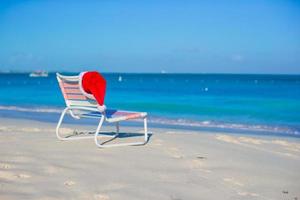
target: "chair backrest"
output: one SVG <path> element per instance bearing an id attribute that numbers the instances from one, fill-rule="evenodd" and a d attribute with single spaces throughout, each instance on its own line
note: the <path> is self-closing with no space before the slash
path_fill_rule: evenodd
<path id="1" fill-rule="evenodd" d="M 81 92 L 80 87 L 79 80 L 79 76 L 67 76 L 56 73 L 58 82 L 66 104 L 69 107 L 75 106 L 86 107 L 97 107 L 97 103 L 95 99 L 96 98 L 91 98 L 86 96 Z"/>

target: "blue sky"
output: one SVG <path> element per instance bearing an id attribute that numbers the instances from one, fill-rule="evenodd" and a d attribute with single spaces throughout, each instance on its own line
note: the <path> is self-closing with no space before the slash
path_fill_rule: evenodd
<path id="1" fill-rule="evenodd" d="M 164 71 L 172 73 L 279 73 L 300 74 L 300 1 L 278 0 L 204 1 L 175 1 L 147 0 L 143 1 L 123 0 L 77 1 L 66 0 L 32 1 L 1 1 L 0 3 L 0 70 L 29 70 L 44 69 L 54 71 L 67 71 L 96 70 L 104 72 L 159 72 Z"/>

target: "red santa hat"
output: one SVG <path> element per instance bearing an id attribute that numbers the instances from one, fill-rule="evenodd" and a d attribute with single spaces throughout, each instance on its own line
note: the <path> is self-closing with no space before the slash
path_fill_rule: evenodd
<path id="1" fill-rule="evenodd" d="M 84 72 L 80 73 L 79 77 L 79 83 L 81 92 L 87 97 L 91 99 L 95 99 L 99 105 L 98 108 L 104 110 L 105 108 L 104 102 L 106 90 L 106 81 L 102 75 L 99 72 L 95 71 L 90 71 L 88 72 Z"/>

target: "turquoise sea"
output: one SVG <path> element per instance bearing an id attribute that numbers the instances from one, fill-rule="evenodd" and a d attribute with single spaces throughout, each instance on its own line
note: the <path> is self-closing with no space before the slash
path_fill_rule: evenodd
<path id="1" fill-rule="evenodd" d="M 104 73 L 108 85 L 105 103 L 108 107 L 149 112 L 150 124 L 158 126 L 180 126 L 195 129 L 214 129 L 247 132 L 254 132 L 258 134 L 279 134 L 289 136 L 300 137 L 300 75 L 253 75 L 231 74 L 140 74 Z M 1 73 L 0 78 L 0 117 L 9 117 L 30 118 L 54 121 L 58 120 L 59 113 L 64 106 L 64 101 L 60 92 L 54 72 L 45 78 L 30 78 L 28 73 Z"/>

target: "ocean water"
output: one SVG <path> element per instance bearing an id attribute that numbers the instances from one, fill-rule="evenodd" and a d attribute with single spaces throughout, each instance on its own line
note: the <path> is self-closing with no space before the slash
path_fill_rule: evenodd
<path id="1" fill-rule="evenodd" d="M 194 128 L 212 128 L 242 131 L 253 131 L 259 134 L 261 132 L 273 134 L 280 134 L 300 137 L 300 75 L 271 75 L 207 74 L 134 74 L 108 73 L 104 75 L 107 81 L 107 93 L 105 101 L 106 107 L 149 112 L 150 123 L 165 126 L 176 125 Z M 34 117 L 41 118 L 48 113 L 56 113 L 54 121 L 65 105 L 54 73 L 50 73 L 48 78 L 30 78 L 27 73 L 9 74 L 0 74 L 0 116 L 5 117 L 10 113 L 17 117 Z"/>

